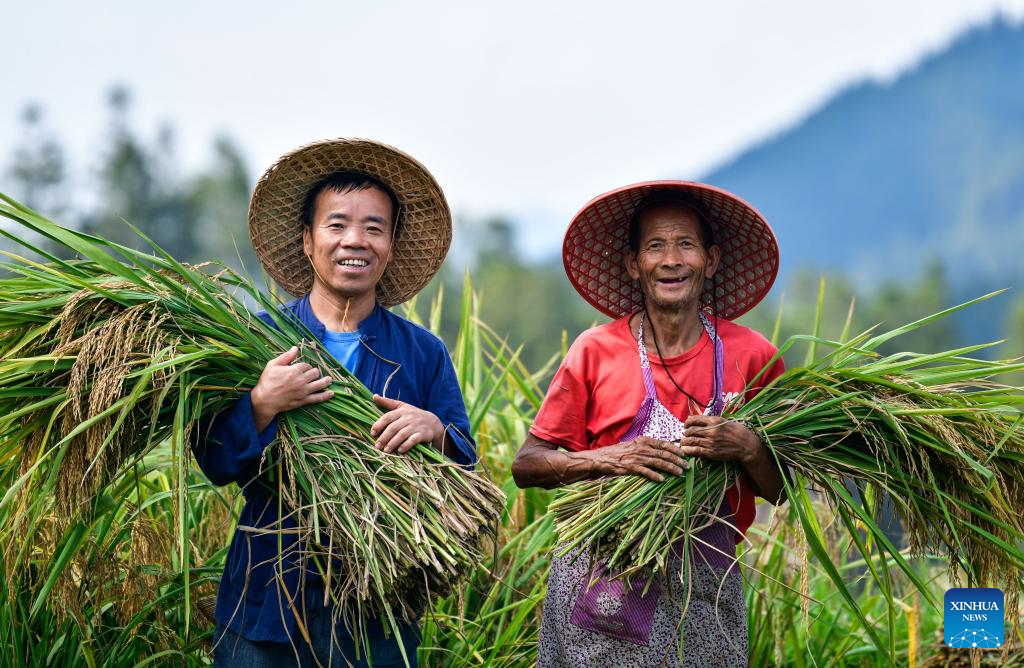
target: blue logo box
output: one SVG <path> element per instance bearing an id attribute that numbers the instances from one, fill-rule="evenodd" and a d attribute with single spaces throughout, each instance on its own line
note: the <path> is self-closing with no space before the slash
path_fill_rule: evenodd
<path id="1" fill-rule="evenodd" d="M 996 649 L 1001 648 L 1004 640 L 1004 594 L 999 588 L 953 588 L 946 591 L 944 597 L 944 639 L 948 647 L 959 648 Z"/>

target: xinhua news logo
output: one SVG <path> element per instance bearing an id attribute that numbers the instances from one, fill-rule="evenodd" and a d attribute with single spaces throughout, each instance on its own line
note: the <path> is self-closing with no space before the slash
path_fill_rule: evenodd
<path id="1" fill-rule="evenodd" d="M 1001 648 L 1004 640 L 1004 594 L 999 588 L 953 588 L 946 591 L 944 598 L 944 638 L 947 645 L 952 648 L 965 648 L 994 649 Z"/>

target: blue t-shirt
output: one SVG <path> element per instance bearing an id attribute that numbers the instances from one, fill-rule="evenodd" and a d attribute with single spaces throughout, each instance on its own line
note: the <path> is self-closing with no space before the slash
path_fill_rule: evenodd
<path id="1" fill-rule="evenodd" d="M 353 370 L 362 352 L 361 335 L 359 331 L 349 332 L 336 332 L 329 330 L 325 330 L 323 343 L 329 353 L 349 371 Z"/>

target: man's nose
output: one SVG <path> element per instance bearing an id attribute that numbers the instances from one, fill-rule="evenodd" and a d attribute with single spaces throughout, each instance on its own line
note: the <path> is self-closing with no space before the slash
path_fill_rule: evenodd
<path id="1" fill-rule="evenodd" d="M 682 263 L 683 255 L 682 249 L 676 244 L 668 243 L 665 247 L 661 259 L 661 265 L 676 266 Z"/>
<path id="2" fill-rule="evenodd" d="M 365 236 L 363 231 L 355 226 L 350 226 L 344 230 L 341 240 L 341 244 L 345 247 L 365 247 Z"/>

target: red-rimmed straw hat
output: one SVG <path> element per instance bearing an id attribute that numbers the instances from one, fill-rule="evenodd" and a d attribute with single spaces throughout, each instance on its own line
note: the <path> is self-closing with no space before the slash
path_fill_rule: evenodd
<path id="1" fill-rule="evenodd" d="M 708 215 L 715 242 L 721 248 L 721 258 L 715 278 L 718 314 L 722 318 L 733 319 L 750 310 L 766 296 L 779 272 L 779 249 L 774 232 L 761 214 L 742 199 L 724 190 L 701 183 L 671 180 L 659 180 L 630 185 L 600 195 L 589 202 L 575 215 L 566 232 L 563 245 L 563 264 L 570 281 L 581 296 L 603 313 L 615 319 L 642 309 L 642 295 L 639 285 L 627 273 L 625 259 L 629 249 L 628 234 L 629 223 L 642 202 L 653 193 L 681 192 L 702 203 Z M 707 278 L 702 298 L 704 308 L 710 311 L 712 302 L 712 281 Z"/>

